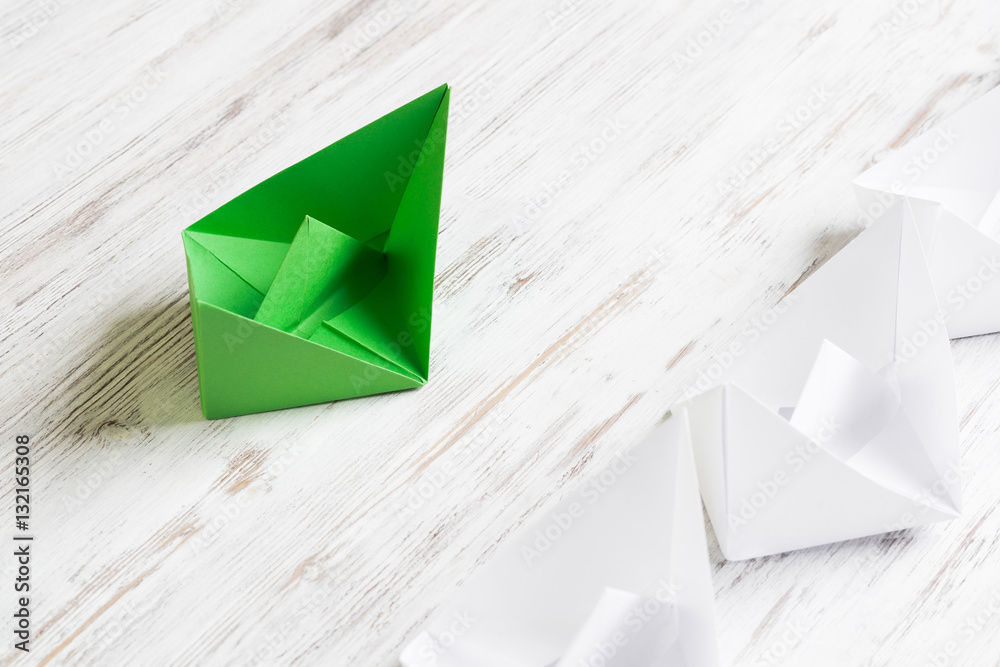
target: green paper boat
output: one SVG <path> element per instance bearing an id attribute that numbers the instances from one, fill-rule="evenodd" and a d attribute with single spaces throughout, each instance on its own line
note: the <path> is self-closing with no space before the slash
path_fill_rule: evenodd
<path id="1" fill-rule="evenodd" d="M 185 229 L 182 234 L 186 254 L 201 403 L 205 417 L 211 419 L 324 402 L 417 387 L 428 380 L 431 309 L 450 89 L 445 84 L 257 185 Z"/>

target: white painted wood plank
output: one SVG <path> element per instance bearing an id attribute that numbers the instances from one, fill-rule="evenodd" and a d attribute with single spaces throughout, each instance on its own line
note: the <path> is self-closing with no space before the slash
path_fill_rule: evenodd
<path id="1" fill-rule="evenodd" d="M 0 279 L 0 391 L 5 439 L 20 431 L 33 435 L 36 543 L 33 652 L 27 657 L 4 644 L 0 665 L 392 665 L 406 639 L 515 528 L 645 432 L 743 328 L 862 229 L 848 182 L 888 147 L 900 144 L 1000 83 L 997 8 L 987 0 L 945 3 L 736 1 L 692 2 L 316 2 L 42 2 L 13 0 L 0 8 L 0 145 Z M 431 382 L 417 391 L 214 422 L 200 418 L 180 229 L 246 188 L 445 80 L 454 86 L 436 285 Z M 726 563 L 711 544 L 724 657 L 733 665 L 924 665 L 951 640 L 959 650 L 947 665 L 997 665 L 999 617 L 986 613 L 997 590 L 997 410 L 1000 340 L 985 337 L 954 342 L 966 476 L 964 515 L 948 524 L 743 563 Z M 736 171 L 766 145 L 777 149 L 740 179 Z M 781 121 L 812 98 L 814 108 L 795 124 Z M 445 460 L 456 461 L 458 474 L 439 476 Z M 13 460 L 0 461 L 9 480 Z"/>

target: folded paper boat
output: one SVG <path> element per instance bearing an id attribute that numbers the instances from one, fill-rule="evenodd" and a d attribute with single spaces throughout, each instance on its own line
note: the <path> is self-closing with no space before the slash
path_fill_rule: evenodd
<path id="1" fill-rule="evenodd" d="M 780 317 L 734 361 L 717 386 L 673 408 L 689 415 L 702 496 L 725 558 L 739 560 L 826 544 L 954 518 L 961 510 L 956 396 L 949 343 L 917 227 L 938 217 L 941 204 L 904 198 L 799 286 Z"/>
<path id="2" fill-rule="evenodd" d="M 425 629 L 405 649 L 400 659 L 403 667 L 573 667 L 598 664 L 613 667 L 718 667 L 719 659 L 712 585 L 702 515 L 686 417 L 674 414 L 632 450 L 618 458 L 516 536 L 461 588 L 456 598 L 437 612 Z"/>
<path id="3" fill-rule="evenodd" d="M 853 182 L 865 218 L 872 221 L 890 209 L 905 196 L 938 203 L 942 206 L 922 222 L 919 228 L 936 294 L 951 338 L 1000 332 L 1000 168 L 1000 91 L 998 87 L 884 158 Z"/>
<path id="4" fill-rule="evenodd" d="M 432 295 L 450 89 L 445 84 L 268 179 L 199 220 L 183 232 L 202 410 L 207 418 L 226 417 L 418 387 L 428 380 Z"/>

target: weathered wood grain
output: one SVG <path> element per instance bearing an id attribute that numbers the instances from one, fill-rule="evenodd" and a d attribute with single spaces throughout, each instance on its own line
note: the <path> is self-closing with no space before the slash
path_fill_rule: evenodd
<path id="1" fill-rule="evenodd" d="M 863 227 L 848 182 L 878 157 L 1000 83 L 999 11 L 993 0 L 794 2 L 787 0 L 560 2 L 229 0 L 176 2 L 13 0 L 0 6 L 0 281 L 0 404 L 5 442 L 22 432 L 33 437 L 34 635 L 30 656 L 3 644 L 0 665 L 392 665 L 405 640 L 512 531 L 648 430 L 740 331 L 852 238 Z M 430 384 L 416 391 L 212 422 L 200 417 L 180 229 L 257 182 L 445 80 L 454 86 L 437 273 Z M 959 650 L 945 665 L 997 665 L 1000 652 L 998 545 L 1000 336 L 954 342 L 965 474 L 965 514 L 952 523 L 747 562 L 728 564 L 711 544 L 723 654 L 732 665 L 924 665 L 951 640 Z M 1 604 L 10 611 L 13 560 L 4 549 Z M 3 483 L 3 507 L 13 507 L 12 484 Z M 10 480 L 13 455 L 3 456 L 0 471 Z"/>

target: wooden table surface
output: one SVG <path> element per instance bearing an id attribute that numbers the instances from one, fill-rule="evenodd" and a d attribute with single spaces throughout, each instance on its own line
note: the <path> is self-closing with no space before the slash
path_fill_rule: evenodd
<path id="1" fill-rule="evenodd" d="M 0 665 L 390 665 L 432 612 L 520 526 L 647 432 L 739 333 L 864 228 L 849 181 L 883 155 L 1000 83 L 1000 11 L 995 0 L 860 0 L 833 2 L 753 0 L 591 2 L 587 0 L 425 1 L 214 0 L 210 2 L 10 0 L 0 8 L 0 313 L 0 401 L 5 539 L 12 545 L 14 436 L 32 437 L 32 652 L 16 651 L 8 619 Z M 443 82 L 454 85 L 437 265 L 430 382 L 419 390 L 208 422 L 200 413 L 181 229 L 246 188 Z M 954 341 L 964 473 L 964 514 L 953 522 L 746 562 L 725 562 L 708 530 L 723 655 L 727 665 L 1000 665 L 1000 452 L 997 448 L 1000 335 Z M 13 614 L 14 549 L 2 550 L 2 610 Z"/>

